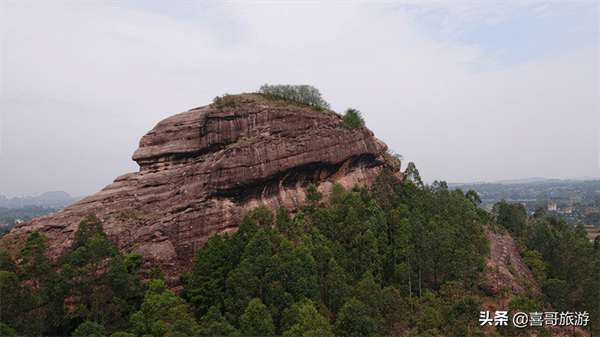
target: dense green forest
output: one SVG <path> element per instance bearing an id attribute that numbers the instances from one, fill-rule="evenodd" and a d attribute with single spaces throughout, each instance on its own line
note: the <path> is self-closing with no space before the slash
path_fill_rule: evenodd
<path id="1" fill-rule="evenodd" d="M 478 320 L 483 303 L 502 303 L 502 293 L 487 295 L 483 290 L 488 281 L 485 258 L 491 253 L 487 231 L 508 232 L 516 239 L 520 252 L 542 290 L 541 295 L 525 285 L 527 292 L 514 297 L 502 310 L 519 311 L 569 310 L 590 312 L 590 323 L 584 330 L 600 334 L 599 320 L 599 243 L 589 243 L 582 227 L 572 228 L 562 220 L 548 217 L 541 211 L 529 219 L 522 205 L 499 202 L 493 215 L 477 207 L 478 197 L 474 191 L 450 190 L 443 181 L 424 188 L 415 167 L 410 163 L 402 181 L 384 170 L 371 187 L 355 187 L 349 192 L 340 185 L 334 185 L 329 205 L 324 204 L 314 185 L 307 188 L 308 204 L 292 214 L 282 206 L 276 214 L 263 207 L 248 212 L 235 235 L 214 235 L 198 253 L 190 273 L 182 269 L 178 282 L 168 281 L 158 265 L 148 273 L 141 272 L 142 258 L 139 253 L 121 254 L 108 239 L 98 218 L 92 213 L 78 226 L 70 252 L 54 262 L 43 256 L 49 239 L 35 232 L 29 236 L 24 247 L 18 252 L 3 251 L 0 255 L 1 306 L 0 317 L 0 335 L 99 336 L 372 336 L 441 335 L 462 336 L 531 334 L 551 335 L 546 326 L 522 329 L 481 327 Z M 179 295 L 170 290 L 178 286 L 184 286 Z"/>

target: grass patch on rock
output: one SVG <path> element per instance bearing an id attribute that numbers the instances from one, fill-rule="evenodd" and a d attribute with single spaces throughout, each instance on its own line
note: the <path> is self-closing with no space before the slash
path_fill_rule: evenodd
<path id="1" fill-rule="evenodd" d="M 251 138 L 241 137 L 237 142 L 230 144 L 229 144 L 225 147 L 228 149 L 235 149 L 245 147 L 255 143 L 259 141 L 259 137 L 249 137 Z"/>
<path id="2" fill-rule="evenodd" d="M 254 101 L 258 103 L 266 105 L 273 109 L 281 111 L 296 111 L 307 114 L 333 115 L 342 117 L 334 111 L 329 109 L 325 109 L 319 106 L 313 106 L 290 100 L 287 100 L 278 96 L 259 93 L 243 93 L 245 94 L 236 95 L 241 97 L 243 101 L 247 100 Z"/>
<path id="3" fill-rule="evenodd" d="M 243 101 L 243 97 L 240 95 L 231 95 L 226 93 L 222 96 L 218 96 L 214 98 L 213 102 L 212 107 L 218 109 L 231 108 L 235 108 L 241 106 Z"/>

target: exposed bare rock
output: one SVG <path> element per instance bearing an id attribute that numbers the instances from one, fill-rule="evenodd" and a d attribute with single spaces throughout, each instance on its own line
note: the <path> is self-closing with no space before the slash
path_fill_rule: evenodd
<path id="1" fill-rule="evenodd" d="M 330 111 L 314 112 L 305 107 L 277 106 L 257 95 L 244 94 L 237 97 L 240 101 L 236 108 L 219 108 L 209 105 L 178 114 L 163 120 L 142 138 L 133 158 L 140 166 L 140 172 L 122 175 L 99 192 L 84 199 L 55 214 L 35 219 L 19 225 L 7 236 L 2 239 L 3 249 L 15 249 L 19 239 L 36 230 L 52 238 L 51 257 L 58 257 L 68 251 L 79 222 L 92 211 L 102 219 L 106 233 L 122 252 L 139 251 L 146 261 L 154 261 L 166 267 L 187 266 L 203 243 L 214 234 L 235 231 L 245 212 L 262 205 L 274 211 L 281 205 L 293 210 L 305 202 L 305 187 L 314 182 L 327 200 L 334 182 L 340 183 L 347 189 L 357 184 L 371 184 L 382 168 L 387 167 L 400 176 L 399 169 L 385 162 L 384 156 L 387 146 L 366 129 L 351 131 L 338 127 L 342 117 Z"/>
<path id="2" fill-rule="evenodd" d="M 494 300 L 484 299 L 482 304 L 479 310 L 494 312 L 498 310 L 504 311 L 509 310 L 509 303 L 517 294 L 530 292 L 541 294 L 540 288 L 531 271 L 524 263 L 519 253 L 515 242 L 508 232 L 502 234 L 493 232 L 486 228 L 488 237 L 490 240 L 490 255 L 487 261 L 487 266 L 491 268 L 487 274 L 488 282 L 479 286 L 486 296 L 494 297 Z M 567 326 L 545 326 L 551 330 L 552 336 L 572 336 L 575 332 L 581 336 L 590 336 L 589 332 L 583 330 L 579 327 Z M 486 334 L 497 331 L 495 326 L 488 326 L 489 330 Z M 503 288 L 509 292 L 502 293 Z"/>
<path id="3" fill-rule="evenodd" d="M 517 294 L 526 292 L 525 286 L 529 287 L 532 292 L 541 293 L 539 286 L 533 276 L 531 271 L 524 263 L 519 253 L 514 240 L 508 232 L 502 234 L 498 233 L 494 233 L 488 230 L 487 234 L 490 240 L 490 257 L 486 263 L 492 269 L 488 276 L 492 282 L 490 284 L 482 286 L 482 290 L 489 295 L 497 295 L 501 287 L 505 286 L 509 288 L 511 293 L 507 294 L 510 299 Z"/>

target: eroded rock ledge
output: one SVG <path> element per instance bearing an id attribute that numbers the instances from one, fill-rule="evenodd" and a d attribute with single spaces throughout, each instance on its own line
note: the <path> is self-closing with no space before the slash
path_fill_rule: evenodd
<path id="1" fill-rule="evenodd" d="M 334 183 L 339 183 L 348 189 L 357 184 L 371 184 L 382 168 L 386 167 L 399 175 L 399 167 L 393 167 L 385 161 L 384 156 L 387 146 L 366 129 L 350 131 L 339 127 L 342 118 L 331 111 L 314 112 L 304 107 L 276 106 L 256 95 L 242 93 L 237 107 L 216 108 L 210 105 L 190 110 L 163 120 L 142 138 L 133 158 L 140 166 L 140 172 L 124 174 L 99 192 L 84 199 L 55 214 L 35 219 L 19 225 L 1 241 L 4 247 L 16 249 L 25 236 L 36 230 L 52 238 L 51 257 L 55 258 L 67 252 L 72 242 L 74 231 L 87 214 L 94 212 L 102 219 L 106 233 L 122 252 L 139 251 L 145 260 L 161 264 L 168 269 L 189 266 L 197 251 L 215 233 L 234 232 L 241 221 L 244 213 L 262 205 L 274 211 L 281 205 L 293 210 L 306 201 L 304 191 L 309 183 L 315 183 L 327 200 Z"/>

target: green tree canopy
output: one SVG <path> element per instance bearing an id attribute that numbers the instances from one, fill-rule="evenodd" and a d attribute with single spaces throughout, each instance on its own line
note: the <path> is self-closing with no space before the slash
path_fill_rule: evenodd
<path id="1" fill-rule="evenodd" d="M 90 239 L 96 235 L 107 237 L 103 230 L 102 222 L 98 219 L 96 215 L 91 212 L 79 225 L 77 231 L 75 232 L 73 242 L 71 246 L 71 250 L 74 251 L 78 248 L 85 245 L 88 241 Z"/>
<path id="2" fill-rule="evenodd" d="M 201 318 L 201 327 L 198 331 L 200 336 L 228 336 L 237 334 L 237 330 L 223 317 L 220 311 L 216 306 L 212 306 L 208 311 L 206 315 Z"/>
<path id="3" fill-rule="evenodd" d="M 1 323 L 0 321 L 0 336 L 7 336 L 11 337 L 14 336 L 18 336 L 16 331 L 4 323 Z"/>
<path id="4" fill-rule="evenodd" d="M 265 84 L 260 87 L 258 92 L 265 95 L 274 96 L 287 100 L 293 101 L 312 106 L 318 106 L 322 108 L 329 109 L 330 105 L 323 99 L 320 91 L 312 85 L 271 85 Z"/>
<path id="5" fill-rule="evenodd" d="M 92 321 L 86 320 L 85 322 L 78 326 L 76 330 L 73 332 L 72 336 L 93 337 L 104 337 L 107 335 L 106 330 L 103 326 Z"/>
<path id="6" fill-rule="evenodd" d="M 284 336 L 332 336 L 331 327 L 325 318 L 319 314 L 313 303 L 310 302 L 303 305 L 299 310 L 297 318 L 297 323 L 291 327 L 291 329 L 283 333 Z"/>
<path id="7" fill-rule="evenodd" d="M 365 122 L 360 111 L 356 110 L 357 109 L 348 108 L 345 113 L 343 117 L 342 127 L 343 127 L 351 131 L 357 129 L 365 127 Z"/>
<path id="8" fill-rule="evenodd" d="M 7 251 L 3 251 L 5 252 L 0 253 L 0 270 L 6 271 L 13 272 L 13 273 L 17 271 L 17 266 L 15 262 L 12 258 L 10 253 Z"/>
<path id="9" fill-rule="evenodd" d="M 137 336 L 141 336 L 150 334 L 156 336 L 170 334 L 175 334 L 181 336 L 192 336 L 197 333 L 198 327 L 192 315 L 187 312 L 188 306 L 184 300 L 174 294 L 171 290 L 167 289 L 164 281 L 160 279 L 154 279 L 145 295 L 144 301 L 141 306 L 141 310 L 131 316 L 131 322 L 134 326 L 134 329 Z"/>
<path id="10" fill-rule="evenodd" d="M 250 301 L 244 313 L 241 317 L 241 326 L 240 331 L 243 336 L 273 336 L 275 333 L 275 327 L 270 313 L 268 309 L 258 298 L 255 298 Z"/>
<path id="11" fill-rule="evenodd" d="M 378 327 L 378 323 L 374 317 L 372 317 L 372 310 L 357 299 L 353 298 L 347 302 L 340 311 L 338 318 L 335 324 L 336 334 L 342 336 L 373 336 L 378 335 L 379 330 Z"/>

